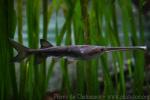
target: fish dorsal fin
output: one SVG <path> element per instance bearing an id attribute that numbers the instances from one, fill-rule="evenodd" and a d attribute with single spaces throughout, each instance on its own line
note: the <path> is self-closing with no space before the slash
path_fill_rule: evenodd
<path id="1" fill-rule="evenodd" d="M 44 39 L 40 39 L 40 42 L 41 48 L 46 48 L 54 46 L 53 45 Z"/>

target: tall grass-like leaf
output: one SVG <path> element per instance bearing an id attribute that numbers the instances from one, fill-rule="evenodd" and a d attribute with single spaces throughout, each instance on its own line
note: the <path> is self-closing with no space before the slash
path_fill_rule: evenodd
<path id="1" fill-rule="evenodd" d="M 131 41 L 129 29 L 129 25 L 131 25 L 130 22 L 131 22 L 134 20 L 130 18 L 132 18 L 130 15 L 132 11 L 132 10 L 129 4 L 130 1 L 126 2 L 128 1 L 122 0 L 120 1 L 119 2 L 121 8 L 122 16 L 122 20 L 123 24 L 122 24 L 124 35 L 124 42 L 125 46 L 129 46 L 130 44 L 129 40 L 130 41 Z M 130 60 L 132 56 L 131 53 L 127 52 L 126 55 L 127 59 Z M 134 27 L 130 28 L 134 31 L 130 32 L 133 34 L 136 34 L 135 25 L 132 25 Z M 129 64 L 128 62 L 129 66 L 129 71 L 131 76 L 132 75 L 131 68 L 130 62 Z M 135 36 L 134 38 L 136 38 Z"/>
<path id="2" fill-rule="evenodd" d="M 38 26 L 39 20 L 39 7 L 38 9 L 39 5 L 39 0 L 35 1 L 37 0 L 29 1 L 27 0 L 27 20 L 28 34 L 29 44 L 28 42 L 29 46 L 29 47 L 34 48 L 38 48 L 39 34 L 38 35 L 39 29 L 39 24 Z"/>
<path id="3" fill-rule="evenodd" d="M 101 60 L 102 66 L 104 77 L 104 96 L 106 96 L 106 99 L 109 95 L 113 95 L 114 93 L 114 88 L 112 82 L 111 77 L 109 73 L 108 65 L 107 60 L 108 59 L 106 55 L 102 55 L 104 56 L 101 56 Z"/>
<path id="4" fill-rule="evenodd" d="M 68 64 L 67 66 L 68 62 L 67 59 L 62 60 L 64 59 L 62 59 L 61 64 L 63 76 L 62 83 L 62 88 L 61 86 L 62 94 L 66 95 L 65 94 L 69 96 L 70 95 L 72 94 L 70 80 L 69 80 L 68 67 L 67 69 Z"/>
<path id="5" fill-rule="evenodd" d="M 95 67 L 93 66 L 92 68 L 92 63 L 94 62 L 90 61 L 89 61 L 84 63 L 85 73 L 85 79 L 87 92 L 86 93 L 87 95 L 91 95 L 98 94 L 97 91 L 97 84 L 96 86 L 97 82 L 96 80 L 97 76 L 97 72 L 94 71 L 98 68 L 95 66 Z M 81 13 L 83 25 L 84 41 L 85 44 L 90 44 L 91 42 L 91 36 L 90 31 L 91 33 L 90 26 L 89 16 L 88 9 L 88 2 L 89 4 L 88 0 L 80 0 L 81 9 Z M 95 87 L 91 87 L 94 85 L 95 85 Z M 92 82 L 95 81 L 95 83 Z M 92 74 L 89 74 L 90 73 Z"/>
<path id="6" fill-rule="evenodd" d="M 22 8 L 23 10 L 23 5 L 22 0 L 17 0 L 17 15 L 18 29 L 18 40 L 22 45 L 23 43 L 23 36 L 22 31 L 23 17 L 23 13 Z M 19 69 L 20 73 L 19 86 L 19 100 L 20 98 L 25 99 L 24 93 L 25 95 L 25 90 L 26 76 L 26 67 L 24 63 L 25 62 L 22 62 L 19 67 L 21 68 L 19 68 L 20 70 Z"/>
<path id="7" fill-rule="evenodd" d="M 48 9 L 48 0 L 43 0 L 42 4 L 43 2 L 43 7 L 42 5 L 43 9 L 43 39 L 47 39 L 48 31 L 48 23 L 49 19 L 47 18 L 49 17 L 48 14 L 49 16 Z M 43 92 L 43 96 L 46 90 L 46 61 L 44 61 L 40 67 L 42 67 L 39 69 L 43 72 L 40 74 L 41 78 L 42 82 L 41 80 L 41 85 L 39 85 L 43 88 L 41 88 Z"/>
<path id="8" fill-rule="evenodd" d="M 0 19 L 1 17 L 0 24 L 0 60 L 1 58 L 0 67 L 1 71 L 0 78 L 1 82 L 0 84 L 0 88 L 1 94 L 0 92 L 0 97 L 2 100 L 6 99 L 10 99 L 11 96 L 14 96 L 16 100 L 17 99 L 18 93 L 16 78 L 15 68 L 13 63 L 11 62 L 10 61 L 13 56 L 12 47 L 11 49 L 10 42 L 9 43 L 8 38 L 13 38 L 15 30 L 16 24 L 16 17 L 14 7 L 14 1 L 12 0 L 0 0 Z"/>
<path id="9" fill-rule="evenodd" d="M 129 2 L 131 1 L 126 2 L 128 1 L 122 0 L 120 1 L 118 1 L 121 8 L 122 15 L 121 13 L 122 19 L 122 24 L 123 22 L 122 26 L 122 30 L 124 34 L 123 33 L 124 39 L 124 44 L 125 46 L 129 46 L 130 44 L 131 39 L 130 36 L 131 33 L 134 34 L 136 34 L 135 27 L 133 25 L 131 26 L 132 28 L 130 29 L 134 30 L 134 32 L 133 30 L 130 34 L 129 28 L 130 30 L 129 24 L 130 25 L 131 25 L 130 22 L 133 22 L 134 18 L 133 20 L 132 17 L 130 15 L 132 11 L 130 10 L 132 10 L 128 2 Z M 129 62 L 131 62 L 132 54 L 128 52 L 126 52 L 126 57 Z M 129 67 L 129 71 L 131 77 L 132 76 L 131 63 L 128 63 Z M 134 38 L 136 38 L 135 36 Z M 132 38 L 132 35 L 131 36 Z"/>
<path id="10" fill-rule="evenodd" d="M 83 28 L 83 24 L 81 20 L 80 21 L 81 17 L 82 19 L 81 12 L 80 0 L 78 0 L 75 8 L 73 19 L 73 27 L 75 44 L 84 44 L 84 40 L 83 37 L 84 39 Z M 83 65 L 84 63 L 83 61 L 79 61 L 78 63 L 77 61 L 76 68 L 76 81 L 75 85 L 76 83 L 76 88 L 74 92 L 76 92 L 73 94 L 78 95 L 84 95 L 86 93 L 85 88 L 85 81 L 86 83 L 85 78 L 85 72 L 84 68 L 85 69 Z"/>
<path id="11" fill-rule="evenodd" d="M 144 0 L 139 0 L 139 4 L 138 7 L 139 5 L 138 14 L 138 20 L 139 28 L 139 32 L 141 39 L 140 43 L 143 45 L 145 41 L 144 34 L 144 25 L 143 18 L 144 20 L 143 15 L 143 10 L 144 12 L 143 8 L 143 4 L 146 2 L 149 2 Z"/>
<path id="12" fill-rule="evenodd" d="M 99 45 L 108 45 L 108 38 L 107 40 L 103 33 L 103 21 L 104 23 L 103 19 L 105 16 L 104 17 L 104 12 L 106 12 L 105 9 L 105 5 L 104 7 L 105 2 L 104 0 L 98 1 L 100 0 L 93 0 L 93 17 L 90 18 L 92 18 L 91 20 L 91 24 L 92 24 L 91 28 L 92 34 L 91 32 L 91 37 L 93 37 L 93 41 L 94 45 L 95 43 Z M 112 82 L 110 75 L 109 69 L 108 65 L 109 66 L 107 62 L 107 58 L 108 59 L 106 55 L 104 55 L 100 57 L 101 59 L 102 68 L 104 76 L 104 96 L 112 95 L 114 94 L 114 90 Z M 101 77 L 103 76 L 99 76 L 97 77 Z M 108 7 L 107 5 L 106 9 Z M 98 65 L 100 65 L 99 63 Z M 107 27 L 107 24 L 106 25 Z"/>
<path id="13" fill-rule="evenodd" d="M 123 17 L 124 23 L 125 21 L 127 22 L 122 25 L 131 26 L 129 27 L 124 27 L 124 30 L 130 30 L 131 34 L 132 44 L 135 45 L 140 45 L 139 42 L 140 44 L 138 37 L 138 33 L 136 29 L 136 25 L 137 23 L 135 21 L 132 10 L 131 1 L 121 0 L 122 4 L 120 5 L 122 6 L 124 10 L 121 10 L 125 13 L 123 15 L 124 19 Z M 133 73 L 134 81 L 134 85 L 133 83 L 134 89 L 133 87 L 135 94 L 141 94 L 142 92 L 143 83 L 144 77 L 144 63 L 143 65 L 144 60 L 143 59 L 144 57 L 142 56 L 143 54 L 139 52 L 134 52 L 135 63 L 134 74 Z M 127 43 L 129 44 L 127 39 L 125 43 L 127 44 Z M 141 35 L 143 35 L 143 34 L 145 34 L 140 32 Z M 143 36 L 142 37 L 142 41 L 144 40 Z M 139 77 L 138 79 L 136 78 Z M 126 35 L 125 37 L 127 37 Z M 140 74 L 137 74 L 138 73 Z"/>
<path id="14" fill-rule="evenodd" d="M 65 10 L 69 10 L 66 12 L 64 11 L 65 18 L 66 20 L 64 24 L 63 25 L 62 29 L 60 30 L 60 34 L 58 34 L 57 41 L 57 45 L 60 45 L 61 44 L 63 39 L 64 39 L 65 32 L 66 32 L 68 27 L 70 26 L 71 28 L 70 24 L 71 26 L 72 15 L 73 17 L 74 8 L 76 3 L 72 1 L 75 1 L 73 0 L 71 1 L 67 0 L 63 3 L 66 3 L 67 9 L 63 9 Z M 72 33 L 68 33 L 68 35 L 70 34 Z"/>
<path id="15" fill-rule="evenodd" d="M 84 39 L 84 43 L 86 44 L 90 44 L 91 40 L 90 42 L 90 29 L 89 22 L 88 7 L 88 0 L 80 0 L 81 10 L 81 14 L 82 18 L 81 16 L 82 20 L 83 26 Z M 87 90 L 86 94 L 88 95 L 92 94 L 91 90 L 92 92 L 92 88 L 91 85 L 92 87 L 91 81 L 92 81 L 91 77 L 92 79 L 91 74 L 92 74 L 91 71 L 91 61 L 89 62 L 84 62 L 84 66 L 85 70 L 84 68 L 85 72 L 85 79 L 86 85 L 85 83 L 86 87 L 86 91 Z M 91 73 L 90 75 L 88 74 Z"/>
<path id="16" fill-rule="evenodd" d="M 78 95 L 82 95 L 86 94 L 85 87 L 86 82 L 85 84 L 86 80 L 85 82 L 85 74 L 84 65 L 83 67 L 84 62 L 80 61 L 78 63 L 77 61 L 76 68 L 76 75 L 77 79 L 76 77 L 77 82 L 76 83 L 76 87 L 75 94 Z"/>
<path id="17" fill-rule="evenodd" d="M 133 82 L 134 89 L 133 87 L 134 94 L 142 95 L 143 94 L 143 90 L 144 76 L 144 53 L 139 51 L 135 51 L 137 52 L 134 52 L 135 66 L 136 67 L 134 73 L 133 77 L 134 83 Z M 142 15 L 143 12 L 141 11 L 143 11 L 142 8 L 143 5 L 142 5 L 145 1 L 143 0 L 139 0 L 139 4 L 138 17 L 139 35 L 141 37 L 138 37 L 138 32 L 137 32 L 134 34 L 133 35 L 132 41 L 133 45 L 144 45 L 145 40 L 144 37 L 144 29 Z M 132 19 L 131 24 L 131 32 L 132 32 L 136 31 L 134 27 L 135 27 L 135 20 L 133 20 L 134 18 L 132 12 L 131 15 L 130 15 Z M 130 4 L 130 8 L 131 6 L 131 2 L 129 2 Z M 134 38 L 135 37 L 137 38 Z"/>
<path id="18" fill-rule="evenodd" d="M 48 0 L 43 0 L 43 38 L 46 39 L 47 39 L 47 35 L 48 27 Z"/>
<path id="19" fill-rule="evenodd" d="M 114 2 L 113 1 L 109 1 L 109 2 L 106 0 L 106 2 L 108 5 L 105 10 L 105 14 L 106 26 L 106 34 L 107 34 L 109 35 L 105 35 L 111 39 L 109 39 L 111 44 L 111 45 L 116 46 L 118 46 L 120 44 L 119 40 L 118 36 L 119 37 L 117 33 L 115 32 L 117 32 L 114 24 L 117 23 L 113 20 L 115 19 L 114 15 L 115 15 L 114 11 L 115 9 L 113 5 Z M 124 71 L 123 58 L 122 54 L 119 54 L 118 57 L 117 62 L 119 63 L 120 75 L 120 82 L 121 86 L 120 88 L 122 93 L 120 94 L 125 94 L 125 86 Z M 113 25 L 112 27 L 111 21 L 113 21 Z M 116 58 L 116 56 L 112 56 L 115 58 Z"/>
<path id="20" fill-rule="evenodd" d="M 72 42 L 71 38 L 72 40 L 71 36 L 72 32 L 71 34 L 71 25 L 72 19 L 74 12 L 74 8 L 76 4 L 77 3 L 73 1 L 75 0 L 65 0 L 65 2 L 63 3 L 65 3 L 68 10 L 67 12 L 64 12 L 64 14 L 66 18 L 66 32 L 65 36 L 66 34 L 65 41 L 66 46 L 67 45 L 71 45 L 72 43 Z M 61 67 L 63 68 L 61 69 L 66 71 L 63 71 L 63 75 L 66 75 L 63 77 L 63 81 L 62 79 L 63 83 L 62 86 L 67 88 L 64 90 L 63 88 L 63 91 L 66 91 L 68 95 L 72 93 L 72 90 L 70 86 L 69 78 L 68 73 L 68 60 L 66 60 L 63 62 L 65 63 L 60 65 L 65 67 Z"/>
<path id="21" fill-rule="evenodd" d="M 49 5 L 48 10 L 48 23 L 52 15 L 54 9 L 55 11 L 56 9 L 56 17 L 55 30 L 56 36 L 55 34 L 56 38 L 56 43 L 57 42 L 56 44 L 60 44 L 61 42 L 60 40 L 58 43 L 57 39 L 58 41 L 60 39 L 61 41 L 61 37 L 58 36 L 58 32 L 59 32 L 58 29 L 58 20 L 57 22 L 58 15 L 57 15 L 62 3 L 62 0 L 56 1 L 58 0 L 53 0 L 51 4 Z M 55 66 L 56 61 L 52 58 L 52 60 L 49 66 L 47 74 L 46 83 L 46 87 L 48 87 L 48 83 L 52 73 L 53 69 Z M 59 33 L 62 33 L 63 33 L 63 36 L 64 34 L 63 30 L 64 31 L 66 30 L 62 29 L 63 31 Z"/>
<path id="22" fill-rule="evenodd" d="M 28 36 L 28 41 L 29 47 L 34 48 L 38 48 L 39 40 L 39 23 L 40 7 L 41 7 L 40 4 L 41 1 L 39 0 L 32 0 L 34 1 L 27 0 L 27 20 Z M 39 66 L 35 64 L 34 57 L 31 57 L 30 61 L 29 59 L 28 67 L 28 71 L 27 90 L 29 94 L 27 94 L 28 99 L 37 99 L 37 100 L 42 98 L 43 93 L 43 89 L 42 88 L 42 92 L 41 90 L 40 87 L 45 88 L 42 86 L 43 84 L 46 85 L 44 83 L 42 84 L 41 80 L 38 79 L 41 78 L 40 70 Z M 39 88 L 37 88 L 38 86 Z"/>
<path id="23" fill-rule="evenodd" d="M 23 43 L 22 28 L 23 20 L 23 13 L 22 8 L 23 10 L 23 5 L 22 0 L 17 0 L 17 15 L 18 29 L 18 41 L 21 43 Z"/>
<path id="24" fill-rule="evenodd" d="M 88 0 L 80 0 L 81 8 L 82 19 L 83 23 L 84 37 L 85 37 L 84 41 L 86 44 L 90 44 L 91 40 L 90 42 L 90 31 L 89 20 L 88 7 L 88 2 L 89 4 Z"/>

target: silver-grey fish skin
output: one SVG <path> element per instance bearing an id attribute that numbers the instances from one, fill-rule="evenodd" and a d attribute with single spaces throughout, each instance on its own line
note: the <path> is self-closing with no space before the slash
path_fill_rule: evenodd
<path id="1" fill-rule="evenodd" d="M 31 49 L 29 50 L 31 54 L 32 53 L 36 55 L 37 54 L 42 54 L 47 56 L 48 58 L 48 56 L 61 57 L 65 56 L 70 57 L 77 59 L 86 59 L 84 60 L 90 59 L 95 56 L 100 54 L 100 53 L 104 52 L 104 48 L 102 47 L 95 46 L 83 45 L 78 45 L 74 46 L 57 46 L 48 48 L 40 49 Z"/>

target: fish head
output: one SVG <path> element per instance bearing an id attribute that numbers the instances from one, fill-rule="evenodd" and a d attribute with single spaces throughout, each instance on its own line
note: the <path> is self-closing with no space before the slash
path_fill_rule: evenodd
<path id="1" fill-rule="evenodd" d="M 97 56 L 101 55 L 104 51 L 104 47 L 94 46 L 85 46 L 81 48 L 80 51 L 82 55 L 82 58 L 86 59 L 90 59 L 96 56 Z"/>

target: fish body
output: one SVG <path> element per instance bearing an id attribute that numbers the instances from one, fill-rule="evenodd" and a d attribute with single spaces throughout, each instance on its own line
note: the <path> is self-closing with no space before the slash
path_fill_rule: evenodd
<path id="1" fill-rule="evenodd" d="M 42 61 L 48 57 L 59 57 L 57 58 L 64 57 L 70 57 L 76 59 L 80 59 L 87 60 L 95 57 L 96 56 L 97 56 L 105 52 L 120 50 L 138 49 L 145 50 L 146 48 L 145 46 L 141 47 L 142 46 L 134 47 L 109 47 L 101 46 L 85 45 L 78 45 L 62 46 L 54 46 L 50 43 L 47 41 L 43 39 L 40 40 L 41 48 L 39 49 L 32 49 L 24 46 L 20 44 L 13 40 L 10 40 L 10 42 L 14 48 L 18 51 L 18 55 L 13 58 L 14 63 L 15 62 L 19 62 L 26 58 L 27 57 L 31 55 L 34 55 L 35 57 L 35 62 L 38 64 L 42 62 Z"/>
<path id="2" fill-rule="evenodd" d="M 103 50 L 101 46 L 101 48 L 97 46 L 81 45 L 77 45 L 73 46 L 58 46 L 46 48 L 36 49 L 30 49 L 29 52 L 32 53 L 36 55 L 37 54 L 42 54 L 47 56 L 60 57 L 64 57 L 64 56 L 68 57 L 77 58 L 77 59 L 79 58 L 84 59 L 88 59 L 100 53 L 102 53 L 102 49 Z"/>

